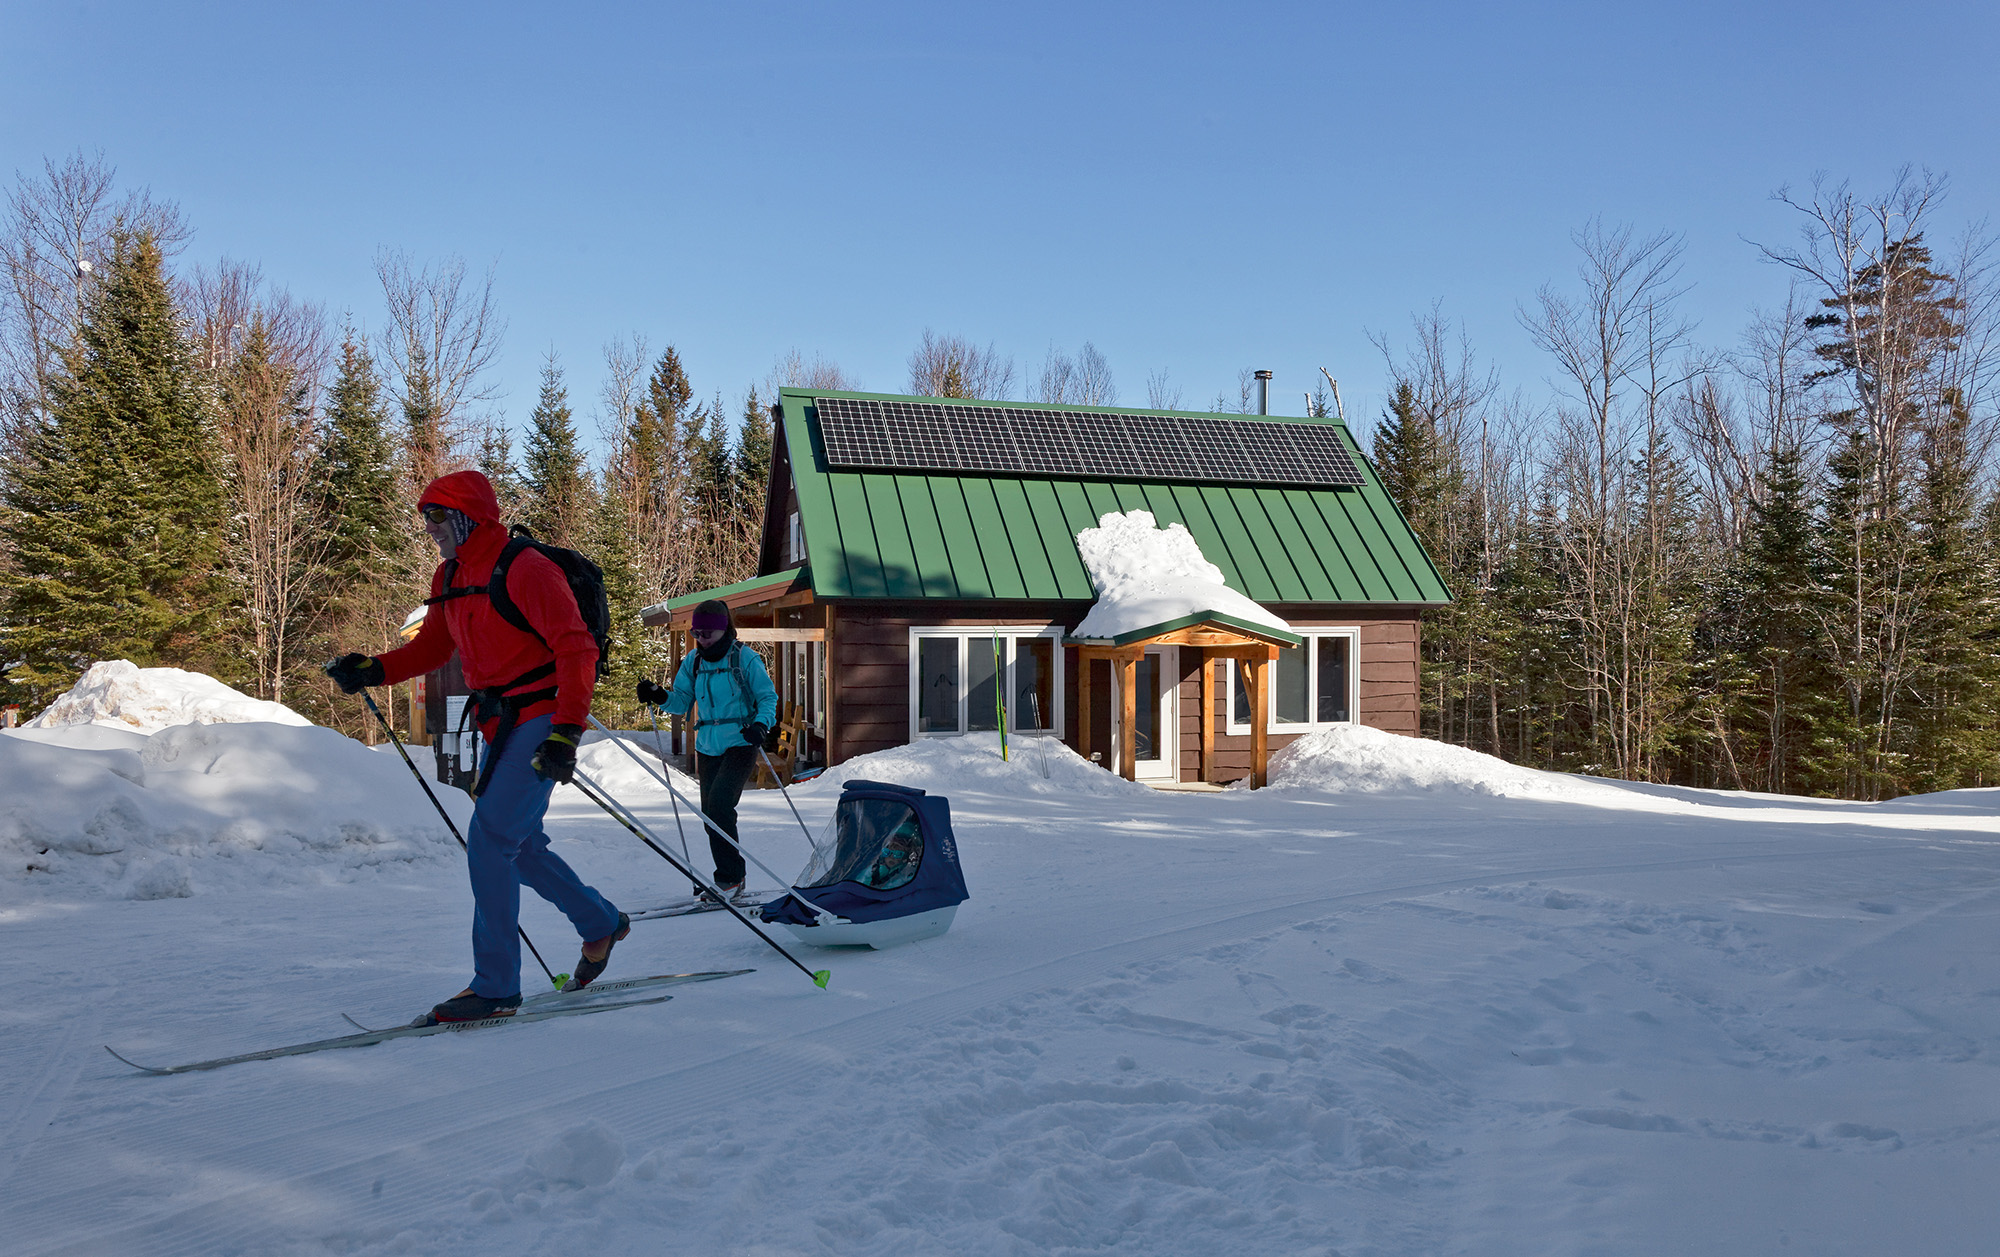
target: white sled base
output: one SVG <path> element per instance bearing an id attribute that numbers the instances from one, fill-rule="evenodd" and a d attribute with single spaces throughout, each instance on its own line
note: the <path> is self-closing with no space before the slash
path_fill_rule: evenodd
<path id="1" fill-rule="evenodd" d="M 779 922 L 801 943 L 817 946 L 866 946 L 879 949 L 938 936 L 948 931 L 958 905 L 952 905 L 907 916 L 862 923 L 842 920 L 829 925 L 800 925 L 788 922 Z"/>

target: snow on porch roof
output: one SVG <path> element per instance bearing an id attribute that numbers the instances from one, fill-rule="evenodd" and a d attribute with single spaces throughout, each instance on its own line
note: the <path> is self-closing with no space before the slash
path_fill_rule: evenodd
<path id="1" fill-rule="evenodd" d="M 1178 522 L 1159 527 L 1149 511 L 1105 513 L 1095 527 L 1079 530 L 1074 542 L 1097 596 L 1090 610 L 1065 640 L 1073 642 L 1102 642 L 1123 645 L 1206 623 L 1282 645 L 1298 645 L 1302 640 L 1284 619 L 1228 585 L 1220 568 L 1207 560 L 1191 532 Z"/>

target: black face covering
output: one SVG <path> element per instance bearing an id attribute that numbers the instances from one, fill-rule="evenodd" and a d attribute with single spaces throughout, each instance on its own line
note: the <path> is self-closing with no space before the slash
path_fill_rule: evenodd
<path id="1" fill-rule="evenodd" d="M 733 625 L 712 643 L 697 646 L 698 653 L 707 662 L 717 662 L 724 658 L 732 644 L 738 639 Z"/>

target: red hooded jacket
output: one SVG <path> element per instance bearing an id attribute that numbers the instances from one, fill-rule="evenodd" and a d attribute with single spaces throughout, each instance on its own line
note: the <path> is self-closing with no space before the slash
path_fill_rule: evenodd
<path id="1" fill-rule="evenodd" d="M 553 712 L 553 724 L 584 726 L 594 691 L 597 645 L 583 622 L 563 572 L 550 560 L 529 548 L 509 565 L 506 593 L 541 638 L 510 625 L 484 596 L 466 596 L 432 604 L 415 639 L 381 656 L 386 683 L 393 684 L 441 667 L 457 651 L 467 683 L 476 690 L 502 685 L 554 659 L 557 696 L 522 708 L 520 722 Z M 508 539 L 494 491 L 481 472 L 466 470 L 443 475 L 425 489 L 419 505 L 444 505 L 464 513 L 477 524 L 459 548 L 451 588 L 485 586 Z M 431 597 L 444 594 L 446 564 L 441 562 L 432 579 Z M 511 689 L 528 693 L 550 686 L 547 676 Z M 499 722 L 487 721 L 480 727 L 490 739 Z"/>

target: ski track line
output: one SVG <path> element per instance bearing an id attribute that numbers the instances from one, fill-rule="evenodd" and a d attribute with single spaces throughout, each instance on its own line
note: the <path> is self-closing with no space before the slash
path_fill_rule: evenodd
<path id="1" fill-rule="evenodd" d="M 21 1090 L 21 1097 L 0 1127 L 0 1187 L 4 1187 L 31 1147 L 38 1141 L 80 1075 L 90 1042 L 100 1032 L 96 1017 L 66 1018 L 52 1045 L 46 1041 L 24 1044 L 21 1054 L 34 1053 L 45 1058 L 38 1077 Z"/>
<path id="2" fill-rule="evenodd" d="M 294 1245 L 320 1235 L 375 1242 L 437 1221 L 439 1209 L 494 1176 L 493 1148 L 528 1149 L 588 1117 L 611 1123 L 629 1149 L 646 1149 L 749 1094 L 781 1094 L 823 1078 L 830 1062 L 1045 988 L 1066 988 L 1136 963 L 1271 933 L 1328 913 L 1459 890 L 1556 878 L 1659 872 L 1738 864 L 1773 864 L 1925 851 L 1923 846 L 1880 842 L 1862 847 L 1771 852 L 1731 849 L 1678 859 L 1542 866 L 1319 896 L 1098 945 L 1013 971 L 807 1029 L 749 1048 L 738 1047 L 607 1087 L 554 1092 L 577 1076 L 572 1068 L 488 1080 L 417 1106 L 407 1103 L 325 1124 L 312 1133 L 295 1127 L 228 1149 L 229 1162 L 242 1167 L 297 1159 L 300 1140 L 313 1137 L 321 1166 L 302 1168 L 284 1180 L 221 1188 L 210 1199 L 142 1219 L 122 1219 L 85 1237 L 70 1236 L 21 1251 L 39 1257 L 138 1253 L 195 1257 L 264 1251 L 278 1235 Z M 79 1216 L 103 1191 L 92 1182 L 37 1199 L 43 1229 L 58 1218 Z M 383 1135 L 413 1128 L 434 1133 L 384 1149 Z M 248 1102 L 261 1116 L 260 1129 L 283 1124 L 259 1098 Z M 471 1125 L 452 1125 L 452 1119 L 468 1111 L 501 1113 Z M 94 1131 L 83 1156 L 101 1156 Z M 16 1238 L 32 1226 L 23 1216 L 13 1223 Z M 216 1177 L 248 1177 L 217 1167 Z"/>

